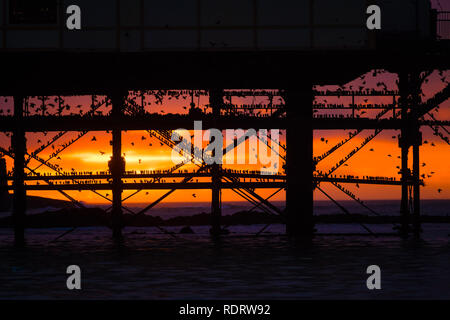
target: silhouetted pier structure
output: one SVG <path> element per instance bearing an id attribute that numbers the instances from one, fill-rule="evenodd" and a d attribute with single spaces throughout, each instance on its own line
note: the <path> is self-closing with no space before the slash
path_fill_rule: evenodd
<path id="1" fill-rule="evenodd" d="M 193 117 L 189 115 L 165 115 L 142 113 L 124 115 L 122 111 L 126 109 L 127 92 L 116 90 L 110 96 L 112 108 L 109 115 L 59 116 L 23 116 L 24 98 L 15 95 L 15 115 L 0 117 L 2 131 L 13 131 L 11 150 L 0 149 L 1 154 L 15 158 L 15 169 L 3 176 L 4 189 L 14 191 L 14 216 L 17 243 L 23 242 L 25 203 L 25 191 L 48 190 L 60 192 L 80 207 L 80 203 L 65 192 L 71 190 L 112 191 L 112 222 L 114 238 L 121 238 L 123 204 L 122 190 L 169 190 L 169 194 L 178 189 L 212 189 L 212 234 L 217 235 L 221 233 L 221 190 L 230 189 L 245 199 L 272 214 L 281 214 L 288 227 L 288 234 L 310 237 L 313 233 L 312 192 L 320 183 L 331 183 L 351 198 L 364 205 L 363 201 L 339 184 L 344 183 L 383 185 L 396 185 L 402 188 L 401 208 L 404 219 L 402 233 L 408 234 L 411 221 L 416 234 L 420 229 L 420 186 L 424 184 L 420 177 L 418 152 L 421 141 L 420 126 L 448 126 L 448 121 L 429 121 L 419 120 L 426 112 L 447 99 L 449 90 L 447 86 L 430 101 L 423 103 L 415 101 L 418 111 L 409 107 L 411 102 L 402 100 L 401 92 L 348 92 L 344 91 L 320 92 L 311 90 L 303 92 L 291 89 L 275 91 L 269 94 L 284 95 L 286 102 L 275 107 L 267 118 L 252 114 L 220 114 L 220 106 L 224 104 L 222 97 L 230 92 L 216 89 L 210 99 L 214 113 Z M 287 172 L 262 173 L 258 171 L 241 171 L 222 169 L 220 165 L 206 165 L 192 149 L 192 155 L 185 155 L 188 160 L 167 170 L 139 171 L 126 171 L 124 160 L 121 155 L 121 130 L 149 130 L 150 135 L 172 148 L 176 145 L 171 139 L 172 130 L 179 127 L 193 129 L 193 120 L 203 120 L 203 125 L 225 129 L 233 123 L 239 128 L 248 129 L 255 127 L 280 128 L 287 130 L 287 146 L 279 145 L 287 151 L 287 156 L 279 155 L 283 160 L 287 160 Z M 334 172 L 384 129 L 400 130 L 399 146 L 402 151 L 402 178 L 343 175 L 338 175 Z M 49 161 L 84 136 L 90 130 L 110 130 L 112 134 L 112 157 L 109 163 L 109 170 L 101 172 L 87 172 L 65 171 Z M 354 115 L 354 102 L 347 107 L 343 105 L 338 108 L 350 111 L 350 117 L 327 115 L 323 117 L 313 116 L 313 110 L 320 110 L 323 106 L 313 102 L 315 97 L 325 96 L 393 96 L 393 104 L 384 106 L 375 118 L 362 118 Z M 38 153 L 64 136 L 59 134 L 32 153 L 27 152 L 25 145 L 25 132 L 35 132 L 44 131 L 62 131 L 82 130 L 78 137 L 63 145 L 48 159 L 39 158 Z M 357 130 L 324 154 L 317 157 L 312 156 L 312 144 L 313 131 L 318 129 L 353 129 Z M 366 128 L 375 129 L 375 133 L 366 138 L 360 146 L 326 172 L 315 172 L 317 163 L 330 155 Z M 286 190 L 287 210 L 281 211 L 254 191 L 265 188 Z M 41 174 L 27 165 L 31 158 L 52 170 L 55 174 Z M 413 169 L 407 167 L 407 149 L 413 147 Z M 188 162 L 197 163 L 199 170 L 195 171 L 182 170 L 182 166 Z M 245 142 L 245 137 L 231 146 L 224 146 L 224 154 Z M 310 108 L 294 108 L 292 116 L 289 112 L 289 105 L 310 105 Z M 413 215 L 411 220 L 409 188 L 413 190 Z M 243 90 L 241 94 L 248 95 L 259 91 L 247 91 Z M 163 199 L 158 199 L 148 207 L 153 207 Z M 244 110 L 247 106 L 236 106 L 236 110 Z M 308 114 L 295 114 L 300 110 L 308 111 Z M 414 92 L 406 91 L 404 95 L 411 97 Z M 252 105 L 251 110 L 257 109 L 259 105 Z M 292 175 L 302 179 L 290 179 Z M 394 102 L 400 97 L 398 105 Z M 380 118 L 389 114 L 389 118 Z"/>
<path id="2" fill-rule="evenodd" d="M 253 25 L 246 28 L 255 34 L 251 48 L 207 48 L 200 36 L 207 30 L 221 27 L 193 27 L 199 36 L 198 47 L 182 51 L 145 48 L 144 38 L 146 31 L 165 30 L 165 26 L 147 27 L 142 22 L 135 29 L 142 33 L 138 49 L 123 48 L 122 25 L 104 28 L 118 33 L 116 47 L 111 50 L 72 50 L 64 46 L 70 44 L 62 27 L 54 26 L 60 36 L 56 47 L 28 51 L 8 47 L 7 37 L 0 53 L 0 95 L 14 98 L 14 114 L 0 116 L 0 131 L 12 133 L 11 150 L 1 149 L 3 155 L 14 159 L 13 176 L 4 176 L 0 186 L 4 189 L 4 180 L 10 181 L 6 189 L 13 190 L 13 208 L 15 239 L 18 244 L 24 244 L 26 190 L 56 190 L 71 201 L 82 207 L 78 201 L 67 194 L 64 190 L 89 190 L 112 202 L 112 228 L 115 239 L 121 239 L 123 203 L 122 190 L 163 189 L 168 191 L 144 210 L 152 208 L 178 189 L 211 189 L 211 234 L 221 234 L 221 189 L 229 188 L 241 197 L 271 213 L 284 215 L 289 236 L 310 238 L 314 234 L 313 190 L 321 190 L 319 183 L 330 183 L 365 207 L 363 202 L 339 183 L 399 185 L 401 189 L 402 234 L 407 235 L 412 229 L 417 236 L 420 232 L 420 165 L 421 127 L 430 125 L 447 144 L 449 121 L 425 120 L 423 116 L 449 98 L 449 85 L 425 103 L 419 100 L 421 72 L 450 69 L 449 41 L 436 41 L 436 35 L 417 29 L 403 38 L 401 34 L 373 33 L 359 24 L 352 26 L 355 30 L 363 29 L 365 43 L 355 47 L 329 48 L 320 45 L 318 38 L 323 27 L 311 21 L 303 27 L 311 37 L 305 47 L 259 48 L 257 34 L 270 27 Z M 185 163 L 178 164 L 168 170 L 168 174 L 127 174 L 121 150 L 121 136 L 123 130 L 146 130 L 168 147 L 175 148 L 169 134 L 177 128 L 194 129 L 195 120 L 202 120 L 203 129 L 260 128 L 287 130 L 285 175 L 261 176 L 262 181 L 255 181 L 255 175 L 229 173 L 218 164 L 208 165 L 193 152 L 187 158 L 199 168 L 195 173 L 176 173 Z M 80 132 L 79 136 L 67 145 L 57 149 L 56 155 L 91 131 L 112 131 L 112 154 L 108 173 L 84 176 L 78 173 L 65 174 L 63 169 L 52 164 L 53 155 L 47 160 L 37 154 L 70 131 Z M 400 181 L 389 178 L 336 177 L 335 171 L 385 129 L 399 130 L 400 134 L 399 145 L 402 160 Z M 147 92 L 149 90 L 197 90 L 208 96 L 210 112 L 194 111 L 186 115 L 165 115 L 147 112 L 143 104 L 129 99 L 129 91 Z M 45 96 L 60 97 L 77 95 L 106 96 L 105 100 L 92 105 L 91 111 L 81 115 L 46 114 L 43 106 L 41 115 L 30 115 L 27 97 L 40 96 L 45 107 Z M 371 70 L 382 69 L 399 75 L 398 90 L 366 90 L 317 92 L 313 89 L 315 85 L 344 84 Z M 354 129 L 353 134 L 318 158 L 313 156 L 313 134 L 315 130 L 330 130 L 334 129 Z M 374 129 L 374 133 L 328 171 L 319 175 L 316 171 L 317 164 L 366 129 Z M 270 98 L 274 94 L 283 97 L 284 103 L 261 106 L 227 103 L 225 97 L 255 96 L 259 94 Z M 61 131 L 56 137 L 32 153 L 27 149 L 25 133 Z M 286 210 L 281 210 L 255 192 L 256 188 L 286 189 Z M 392 104 L 367 106 L 357 102 L 359 96 L 392 96 Z M 315 102 L 317 96 L 353 97 L 349 107 Z M 31 158 L 55 172 L 54 176 L 39 176 L 35 168 L 28 166 Z M 315 115 L 316 110 L 349 110 L 348 115 Z M 363 108 L 372 109 L 380 113 L 374 118 L 362 117 L 355 112 Z M 113 105 L 108 115 L 97 114 L 98 107 L 106 103 Z M 99 194 L 96 190 L 112 190 L 112 199 Z M 247 139 L 243 139 L 230 146 L 224 146 L 225 154 Z M 208 182 L 194 182 L 195 177 L 210 178 Z M 146 182 L 127 182 L 126 179 L 151 179 Z M 408 164 L 409 149 L 413 153 L 411 169 Z M 179 179 L 175 182 L 161 182 L 165 179 Z M 255 115 L 257 109 L 266 111 Z M 107 181 L 89 183 L 96 179 Z M 6 34 L 16 31 L 14 26 Z"/>
<path id="3" fill-rule="evenodd" d="M 212 178 L 215 173 L 212 168 L 207 172 L 144 173 L 122 173 L 121 177 L 124 182 L 123 189 L 129 189 L 136 190 L 141 189 L 145 190 L 162 189 L 179 189 L 203 189 L 205 185 L 212 185 L 213 183 L 193 181 L 191 180 L 197 178 Z M 25 175 L 24 180 L 25 190 L 94 190 L 97 188 L 103 190 L 110 190 L 114 184 L 112 173 L 90 174 L 72 172 L 67 174 L 55 175 Z M 234 173 L 222 172 L 219 170 L 218 174 L 237 179 L 232 183 L 222 183 L 223 186 L 231 186 L 235 183 L 245 183 L 256 186 L 252 188 L 275 188 L 268 185 L 278 185 L 284 189 L 286 186 L 287 175 L 283 174 L 262 174 L 261 172 L 247 173 Z M 347 176 L 331 176 L 313 175 L 313 180 L 317 182 L 331 182 L 384 185 L 401 185 L 402 181 L 395 178 L 387 177 L 377 177 L 367 176 L 363 177 Z M 3 187 L 8 190 L 14 190 L 14 186 L 10 184 Z M 14 181 L 13 176 L 7 176 L 6 181 L 10 182 Z M 38 181 L 52 182 L 52 184 L 42 185 Z M 412 185 L 415 181 L 411 179 L 407 183 Z M 186 178 L 192 179 L 185 183 Z M 424 183 L 419 178 L 419 183 Z M 165 179 L 173 181 L 169 182 Z"/>

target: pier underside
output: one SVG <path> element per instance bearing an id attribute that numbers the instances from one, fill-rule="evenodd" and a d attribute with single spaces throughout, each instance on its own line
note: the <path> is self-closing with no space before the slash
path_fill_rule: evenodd
<path id="1" fill-rule="evenodd" d="M 428 102 L 422 103 L 418 98 L 420 72 L 437 69 L 444 70 L 449 68 L 449 56 L 446 50 L 403 52 L 385 50 L 361 52 L 242 52 L 212 53 L 206 52 L 121 54 L 117 53 L 44 53 L 8 52 L 0 54 L 0 95 L 14 97 L 14 114 L 0 116 L 0 131 L 12 133 L 11 150 L 0 149 L 2 156 L 14 158 L 14 173 L 2 176 L 2 189 L 13 191 L 13 209 L 16 243 L 21 246 L 25 241 L 26 211 L 25 202 L 27 190 L 56 190 L 82 209 L 83 204 L 67 195 L 64 190 L 112 190 L 112 233 L 117 240 L 121 238 L 123 203 L 122 190 L 167 190 L 167 194 L 149 205 L 141 214 L 156 205 L 177 189 L 208 189 L 212 191 L 211 208 L 211 235 L 218 236 L 223 233 L 221 222 L 221 189 L 229 189 L 269 213 L 282 216 L 288 235 L 297 238 L 311 238 L 314 233 L 313 192 L 322 191 L 320 183 L 330 183 L 356 201 L 365 206 L 361 200 L 338 183 L 397 185 L 402 188 L 401 212 L 403 217 L 401 231 L 404 236 L 411 232 L 420 235 L 420 188 L 423 184 L 420 175 L 420 147 L 422 143 L 420 128 L 424 126 L 447 128 L 450 122 L 425 120 L 424 115 L 448 98 L 450 90 L 448 86 Z M 206 164 L 194 153 L 184 155 L 190 163 L 197 161 L 198 170 L 193 172 L 180 172 L 181 164 L 160 173 L 127 173 L 122 155 L 122 130 L 145 130 L 169 147 L 174 148 L 170 140 L 171 132 L 177 128 L 194 129 L 194 121 L 202 121 L 203 129 L 278 129 L 286 131 L 285 166 L 279 173 L 264 175 L 258 172 L 244 174 L 226 171 L 218 164 Z M 388 177 L 337 176 L 334 171 L 345 163 L 354 153 L 349 154 L 327 173 L 317 173 L 316 166 L 324 157 L 314 157 L 313 135 L 315 130 L 328 130 L 333 129 L 354 129 L 358 133 L 366 128 L 375 130 L 369 141 L 384 129 L 399 130 L 399 146 L 402 155 L 401 180 Z M 107 130 L 112 132 L 111 146 L 113 151 L 108 172 L 84 174 L 80 172 L 65 172 L 27 149 L 26 132 L 72 131 L 85 132 Z M 129 91 L 159 89 L 204 90 L 209 97 L 210 114 L 164 115 L 146 112 L 143 105 L 130 107 L 127 96 Z M 110 114 L 60 115 L 27 115 L 24 101 L 30 96 L 72 96 L 76 95 L 105 95 L 112 106 Z M 319 96 L 394 96 L 394 106 L 380 108 L 382 115 L 389 113 L 393 116 L 370 118 L 352 116 L 340 117 L 316 115 L 314 110 L 321 109 L 313 101 Z M 224 97 L 233 95 L 226 90 L 274 89 L 284 100 L 284 104 L 272 108 L 270 114 L 260 118 L 254 114 L 236 115 L 237 106 L 225 105 Z M 315 92 L 314 85 L 342 85 L 373 69 L 386 70 L 399 75 L 399 89 L 394 92 L 367 91 L 363 88 L 350 92 Z M 279 209 L 255 191 L 260 188 L 286 190 L 286 209 Z M 53 171 L 53 175 L 40 175 L 27 165 L 30 157 Z M 412 169 L 408 163 L 408 149 L 413 150 Z M 224 146 L 225 153 L 237 146 Z M 199 178 L 207 178 L 207 181 L 193 181 Z M 448 142 L 445 133 L 440 137 Z"/>

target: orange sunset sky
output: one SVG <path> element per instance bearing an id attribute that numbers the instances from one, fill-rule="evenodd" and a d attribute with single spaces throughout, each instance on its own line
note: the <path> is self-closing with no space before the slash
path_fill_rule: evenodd
<path id="1" fill-rule="evenodd" d="M 398 135 L 399 131 L 385 130 L 347 162 L 348 166 L 343 166 L 336 171 L 335 175 L 383 176 L 400 178 L 396 166 L 400 166 L 398 140 L 392 137 Z M 421 147 L 421 173 L 427 175 L 422 193 L 422 199 L 450 199 L 450 146 L 433 134 L 430 128 L 423 127 L 422 132 L 427 143 Z M 60 165 L 64 171 L 69 171 L 73 168 L 77 171 L 105 171 L 112 152 L 110 144 L 111 135 L 104 132 L 90 132 L 81 139 L 60 154 L 61 159 L 52 159 L 51 163 Z M 173 166 L 170 147 L 161 146 L 158 140 L 151 138 L 146 131 L 129 131 L 122 134 L 123 144 L 122 148 L 127 164 L 126 170 L 144 170 L 167 169 Z M 380 199 L 400 199 L 400 186 L 381 186 L 361 185 L 359 189 L 355 185 L 343 185 L 363 200 Z M 150 97 L 146 98 L 146 110 L 153 113 L 187 113 L 192 97 L 178 98 L 165 97 L 162 106 Z M 318 156 L 346 137 L 351 130 L 335 130 L 331 131 L 315 131 L 314 155 Z M 377 82 L 384 81 L 389 90 L 396 90 L 396 75 L 385 73 L 375 76 L 370 73 L 345 85 L 345 89 L 356 90 L 365 80 L 365 88 L 376 88 Z M 318 170 L 326 171 L 362 142 L 362 140 L 375 130 L 364 130 L 363 132 L 319 164 Z M 450 80 L 450 70 L 441 73 L 434 71 L 423 84 L 423 102 L 445 87 L 445 82 Z M 210 200 L 210 190 L 178 190 L 164 201 L 169 202 L 205 202 Z M 63 114 L 88 112 L 91 102 L 91 97 L 64 97 L 65 103 L 71 106 L 70 110 L 64 110 Z M 35 134 L 27 133 L 28 152 L 34 151 L 42 143 L 49 141 L 58 132 L 50 132 L 45 137 L 43 133 Z M 87 203 L 105 203 L 105 200 L 89 191 L 67 191 L 72 197 Z M 166 191 L 149 191 L 140 193 L 127 201 L 127 203 L 152 202 Z M 450 120 L 450 101 L 446 100 L 433 114 L 438 120 Z M 322 183 L 322 187 L 331 195 L 337 199 L 351 200 L 349 197 L 328 183 Z M 5 115 L 12 110 L 12 97 L 0 97 L 0 110 Z M 379 98 L 369 97 L 360 99 L 357 103 L 390 103 L 393 98 Z M 55 190 L 50 192 L 30 192 L 27 194 L 61 199 L 65 198 Z M 65 135 L 55 143 L 55 149 L 77 136 L 79 132 L 72 132 Z M 231 191 L 223 190 L 223 201 L 244 201 Z M 348 103 L 347 98 L 334 99 L 317 97 L 317 103 Z M 0 137 L 0 146 L 6 149 L 10 148 L 10 137 L 1 132 Z M 28 99 L 29 104 L 35 104 L 32 113 L 43 113 L 39 108 L 41 103 L 37 97 Z M 245 102 L 249 103 L 268 102 L 263 99 L 249 98 L 234 99 L 233 103 Z M 207 97 L 194 97 L 194 103 L 201 108 L 209 102 Z M 237 169 L 254 169 L 260 166 L 230 165 L 226 167 Z M 50 147 L 38 155 L 46 160 L 54 150 Z M 261 195 L 268 196 L 276 190 L 270 189 L 256 190 Z M 281 192 L 272 200 L 284 200 L 285 193 Z M 380 110 L 374 110 L 360 116 L 373 116 Z M 317 191 L 314 196 L 320 201 L 326 198 Z M 33 160 L 28 164 L 33 168 L 39 166 L 39 162 Z M 105 114 L 110 110 L 110 106 L 104 106 L 99 109 Z M 335 90 L 338 86 L 326 86 L 315 88 Z M 12 160 L 6 156 L 8 169 L 12 169 Z M 56 107 L 50 106 L 46 112 L 56 113 Z M 42 166 L 38 172 L 52 172 Z M 194 165 L 185 165 L 184 169 L 193 169 Z M 123 197 L 126 197 L 134 191 L 125 191 Z M 281 136 L 281 143 L 285 141 L 284 131 Z M 112 192 L 99 191 L 103 196 Z M 276 98 L 276 104 L 282 98 Z M 191 195 L 196 193 L 196 199 Z"/>

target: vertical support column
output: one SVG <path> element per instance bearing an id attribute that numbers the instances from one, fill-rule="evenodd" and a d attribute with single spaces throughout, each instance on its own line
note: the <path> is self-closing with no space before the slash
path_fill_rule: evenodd
<path id="1" fill-rule="evenodd" d="M 410 221 L 410 214 L 408 202 L 409 198 L 408 191 L 408 183 L 410 176 L 410 171 L 408 167 L 409 139 L 410 132 L 408 122 L 408 106 L 409 84 L 409 75 L 405 70 L 398 73 L 399 79 L 399 85 L 398 83 L 400 97 L 399 100 L 399 106 L 401 110 L 401 133 L 399 141 L 399 146 L 401 149 L 401 203 L 400 207 L 401 221 L 401 227 L 400 231 L 401 235 L 405 236 L 409 233 L 410 229 L 409 225 Z"/>
<path id="2" fill-rule="evenodd" d="M 11 143 L 14 156 L 14 162 L 13 185 L 14 189 L 13 202 L 13 218 L 15 246 L 21 246 L 25 245 L 25 225 L 26 203 L 26 191 L 24 183 L 25 173 L 24 171 L 25 167 L 25 163 L 26 141 L 25 132 L 21 122 L 23 119 L 23 106 L 24 98 L 21 96 L 14 96 L 14 116 L 17 126 L 13 133 Z"/>
<path id="3" fill-rule="evenodd" d="M 120 129 L 112 129 L 112 157 L 109 164 L 109 168 L 112 176 L 112 193 L 113 197 L 112 222 L 113 238 L 117 241 L 121 241 L 123 237 L 122 236 L 123 221 L 122 212 L 122 194 L 123 190 L 122 181 L 122 177 L 125 170 L 125 159 L 122 157 L 121 146 L 122 141 L 121 136 L 122 133 Z M 110 95 L 112 103 L 112 109 L 111 116 L 115 119 L 120 119 L 122 113 L 124 101 L 126 94 L 121 92 L 119 93 L 115 92 Z"/>
<path id="4" fill-rule="evenodd" d="M 422 135 L 420 131 L 418 110 L 420 102 L 420 98 L 419 94 L 421 85 L 419 77 L 419 72 L 415 71 L 411 74 L 411 88 L 412 120 L 412 137 L 413 159 L 413 220 L 413 231 L 415 236 L 419 237 L 421 232 L 420 213 L 420 147 L 422 144 Z"/>
<path id="5" fill-rule="evenodd" d="M 6 211 L 10 209 L 10 199 L 8 191 L 7 173 L 6 160 L 0 154 L 0 211 Z"/>
<path id="6" fill-rule="evenodd" d="M 408 155 L 409 147 L 402 142 L 400 146 L 401 150 L 401 204 L 400 208 L 401 218 L 401 234 L 407 235 L 410 230 L 409 225 L 410 219 L 410 215 L 408 202 L 409 198 L 408 191 L 408 182 L 410 174 L 410 171 L 408 167 Z M 401 138 L 406 135 L 403 129 L 402 131 Z"/>
<path id="7" fill-rule="evenodd" d="M 416 237 L 420 235 L 421 230 L 420 215 L 420 167 L 419 148 L 419 144 L 415 143 L 413 146 L 413 177 L 414 181 L 413 190 L 413 204 L 414 208 L 413 215 L 413 232 Z"/>
<path id="8" fill-rule="evenodd" d="M 313 206 L 313 171 L 314 167 L 313 160 L 313 129 L 312 125 L 313 115 L 313 95 L 312 84 L 304 84 L 300 89 L 294 89 L 290 88 L 286 92 L 285 100 L 287 113 L 287 171 L 287 190 L 286 195 L 287 223 L 286 230 L 289 236 L 299 238 L 311 239 L 314 233 Z"/>
<path id="9" fill-rule="evenodd" d="M 212 178 L 212 193 L 211 216 L 211 234 L 214 236 L 220 235 L 221 231 L 221 190 L 220 185 L 221 181 L 219 165 L 213 164 L 211 168 Z"/>
<path id="10" fill-rule="evenodd" d="M 221 164 L 215 163 L 211 165 L 212 183 L 212 192 L 211 215 L 211 228 L 210 233 L 214 236 L 218 236 L 222 233 L 221 226 L 221 184 Z M 221 108 L 223 105 L 223 90 L 219 89 L 210 89 L 210 106 L 211 104 L 214 120 L 221 116 L 220 115 Z"/>

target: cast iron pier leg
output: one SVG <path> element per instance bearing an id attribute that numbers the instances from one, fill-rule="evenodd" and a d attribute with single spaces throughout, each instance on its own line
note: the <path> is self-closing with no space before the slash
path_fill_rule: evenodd
<path id="1" fill-rule="evenodd" d="M 212 183 L 212 192 L 211 215 L 211 229 L 210 231 L 212 236 L 219 236 L 221 233 L 221 186 L 220 188 L 221 181 L 221 177 L 220 173 L 221 169 L 221 164 L 215 163 L 211 165 Z M 223 104 L 223 90 L 219 89 L 210 89 L 210 104 L 212 108 L 214 118 L 217 119 L 220 115 L 220 110 Z"/>
<path id="2" fill-rule="evenodd" d="M 12 149 L 14 153 L 14 163 L 13 184 L 14 188 L 13 203 L 13 210 L 14 238 L 16 246 L 25 246 L 25 225 L 26 203 L 27 200 L 26 195 L 26 191 L 24 183 L 25 173 L 24 171 L 25 167 L 25 163 L 26 141 L 25 132 L 20 121 L 23 120 L 23 104 L 24 100 L 22 96 L 14 96 L 14 116 L 18 125 L 12 136 Z"/>
<path id="3" fill-rule="evenodd" d="M 401 133 L 399 141 L 399 146 L 401 149 L 401 204 L 400 208 L 401 220 L 401 225 L 400 234 L 403 236 L 407 236 L 410 231 L 410 216 L 409 203 L 408 184 L 410 179 L 411 173 L 408 166 L 408 156 L 410 144 L 410 131 L 408 119 L 408 112 L 409 106 L 408 95 L 410 91 L 409 84 L 409 74 L 402 70 L 399 74 L 399 90 L 400 98 L 399 102 L 401 110 L 401 116 L 402 122 L 401 129 Z"/>
<path id="4" fill-rule="evenodd" d="M 123 227 L 122 204 L 122 192 L 123 194 L 122 176 L 125 170 L 125 161 L 122 157 L 121 146 L 122 139 L 121 138 L 121 129 L 112 129 L 112 157 L 110 163 L 110 169 L 112 177 L 112 193 L 113 197 L 112 220 L 113 237 L 116 241 L 120 241 L 123 239 L 122 232 Z M 122 114 L 124 101 L 126 94 L 122 92 L 115 92 L 110 95 L 112 103 L 112 111 L 111 116 L 115 119 L 120 119 Z"/>
<path id="5" fill-rule="evenodd" d="M 299 238 L 312 239 L 314 232 L 313 207 L 313 172 L 314 168 L 313 161 L 313 129 L 312 125 L 313 115 L 313 94 L 312 85 L 308 84 L 304 84 L 300 89 L 287 89 L 285 98 L 288 122 L 287 127 L 287 188 L 286 197 L 287 219 L 286 231 L 289 236 Z"/>

